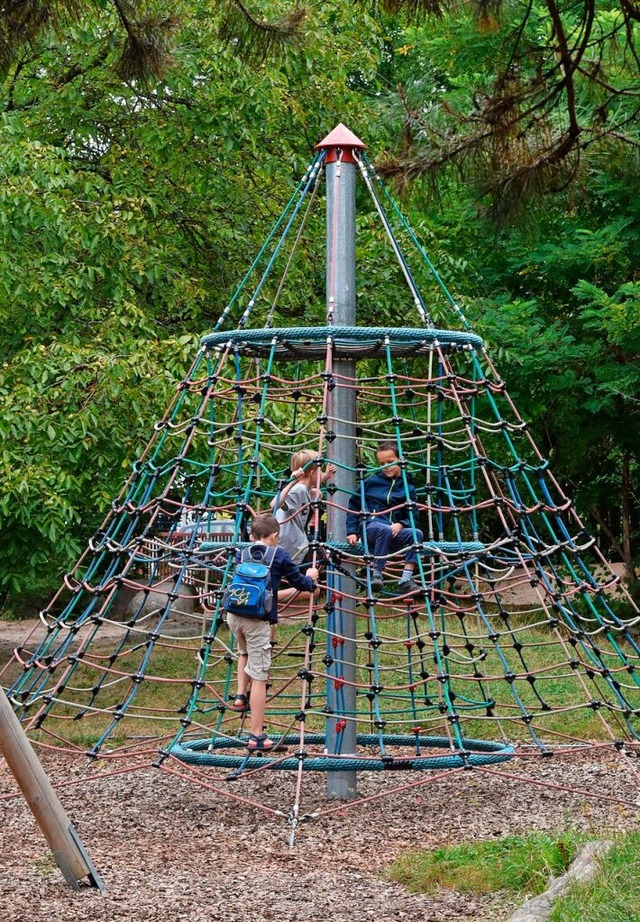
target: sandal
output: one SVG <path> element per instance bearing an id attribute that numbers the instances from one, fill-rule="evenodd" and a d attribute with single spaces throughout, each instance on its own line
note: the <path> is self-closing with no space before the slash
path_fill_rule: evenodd
<path id="1" fill-rule="evenodd" d="M 249 710 L 249 699 L 247 695 L 239 693 L 235 695 L 230 704 L 228 705 L 230 709 L 237 712 L 244 713 Z"/>
<path id="2" fill-rule="evenodd" d="M 247 749 L 250 754 L 255 753 L 263 753 L 275 751 L 286 751 L 287 747 L 268 738 L 267 734 L 262 734 L 258 735 L 250 734 L 247 745 Z"/>

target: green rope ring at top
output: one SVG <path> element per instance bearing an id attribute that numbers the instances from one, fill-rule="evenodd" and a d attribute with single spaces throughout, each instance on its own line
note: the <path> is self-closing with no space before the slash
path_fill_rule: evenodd
<path id="1" fill-rule="evenodd" d="M 335 355 L 351 358 L 371 357 L 385 351 L 387 340 L 393 353 L 414 355 L 428 352 L 439 346 L 446 351 L 457 350 L 479 350 L 484 345 L 481 337 L 466 331 L 441 330 L 433 328 L 410 328 L 323 326 L 319 327 L 283 327 L 279 328 L 243 329 L 208 334 L 201 339 L 201 346 L 208 349 L 232 347 L 241 353 L 251 355 L 274 354 L 278 357 L 316 357 L 324 355 L 329 338 L 333 341 Z"/>

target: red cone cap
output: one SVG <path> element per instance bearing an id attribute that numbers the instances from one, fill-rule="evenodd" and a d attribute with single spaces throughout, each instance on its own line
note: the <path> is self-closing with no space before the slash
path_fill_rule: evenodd
<path id="1" fill-rule="evenodd" d="M 366 145 L 341 122 L 320 142 L 315 146 L 317 150 L 331 148 L 353 149 L 355 148 L 366 149 Z"/>

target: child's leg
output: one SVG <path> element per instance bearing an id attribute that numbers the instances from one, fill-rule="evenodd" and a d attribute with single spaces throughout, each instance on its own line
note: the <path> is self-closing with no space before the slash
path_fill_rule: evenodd
<path id="1" fill-rule="evenodd" d="M 298 590 L 292 587 L 278 591 L 278 610 L 279 618 L 282 619 L 303 615 L 308 611 L 308 602 L 311 597 L 318 598 L 320 594 L 320 588 L 316 588 L 313 594 L 308 592 Z"/>
<path id="2" fill-rule="evenodd" d="M 298 590 L 293 587 L 288 587 L 278 591 L 278 609 L 284 603 L 292 599 L 299 594 L 299 590 Z"/>
<path id="3" fill-rule="evenodd" d="M 273 747 L 273 742 L 263 736 L 267 691 L 267 684 L 271 662 L 271 624 L 266 621 L 240 617 L 229 613 L 228 618 L 229 625 L 236 636 L 242 636 L 246 645 L 246 658 L 243 672 L 251 683 L 251 715 L 250 728 L 251 736 L 256 738 L 249 741 L 250 748 L 266 751 Z M 239 671 L 239 690 L 240 688 L 240 669 Z"/>
<path id="4" fill-rule="evenodd" d="M 249 676 L 246 670 L 248 659 L 248 655 L 246 645 L 246 639 L 242 630 L 242 621 L 230 613 L 227 617 L 229 627 L 235 639 L 238 654 L 237 675 L 237 689 L 232 706 L 232 710 L 245 711 L 248 705 L 249 687 Z"/>
<path id="5" fill-rule="evenodd" d="M 239 651 L 238 656 L 237 692 L 237 694 L 247 696 L 249 685 L 249 676 L 246 671 L 246 668 L 248 660 L 248 655 L 246 651 Z"/>
<path id="6" fill-rule="evenodd" d="M 423 539 L 423 532 L 419 529 L 403 528 L 393 539 L 391 543 L 392 548 L 399 548 L 414 544 L 415 542 L 422 543 Z M 400 583 L 406 583 L 411 580 L 416 563 L 416 551 L 411 547 L 405 556 L 403 571 L 400 579 Z"/>
<path id="7" fill-rule="evenodd" d="M 384 570 L 391 544 L 392 534 L 390 525 L 384 522 L 378 521 L 373 521 L 366 525 L 367 550 L 374 555 L 374 571 L 381 576 Z"/>
<path id="8" fill-rule="evenodd" d="M 263 732 L 267 691 L 267 681 L 253 679 L 252 683 L 251 706 L 251 734 L 255 736 L 260 736 Z"/>
<path id="9" fill-rule="evenodd" d="M 251 734 L 247 746 L 249 752 L 267 752 L 286 748 L 269 738 L 264 731 L 264 723 L 267 693 L 267 681 L 252 679 L 252 685 Z"/>

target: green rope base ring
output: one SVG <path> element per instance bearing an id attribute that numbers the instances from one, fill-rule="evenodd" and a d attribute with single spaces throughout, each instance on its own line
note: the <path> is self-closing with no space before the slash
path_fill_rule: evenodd
<path id="1" fill-rule="evenodd" d="M 277 770 L 297 770 L 302 760 L 304 771 L 346 771 L 440 770 L 496 764 L 510 760 L 516 753 L 512 746 L 496 742 L 468 739 L 462 739 L 464 749 L 450 752 L 451 740 L 447 737 L 420 737 L 413 735 L 384 736 L 384 745 L 412 747 L 415 752 L 411 756 L 377 755 L 368 757 L 364 755 L 317 755 L 300 749 L 300 737 L 296 734 L 290 734 L 278 740 L 288 746 L 298 747 L 298 751 L 287 756 L 276 753 L 248 757 L 245 750 L 244 755 L 233 755 L 216 750 L 245 747 L 245 743 L 239 740 L 221 739 L 198 740 L 172 744 L 166 753 L 185 763 L 206 766 L 234 768 L 251 764 L 270 765 Z M 325 734 L 304 734 L 304 746 L 325 745 Z M 359 746 L 377 746 L 381 743 L 378 735 L 358 735 L 357 742 Z M 450 753 L 441 756 L 421 755 L 415 751 L 415 749 L 447 749 Z"/>
<path id="2" fill-rule="evenodd" d="M 328 341 L 333 340 L 333 355 L 353 359 L 385 354 L 387 340 L 392 354 L 413 356 L 429 352 L 438 346 L 445 351 L 467 351 L 481 349 L 483 344 L 482 338 L 469 332 L 423 328 L 349 327 L 345 326 L 335 327 L 324 326 L 312 328 L 279 328 L 243 329 L 209 334 L 201 338 L 201 347 L 220 350 L 226 347 L 245 355 L 266 356 L 273 354 L 279 358 L 323 357 L 326 353 Z"/>

